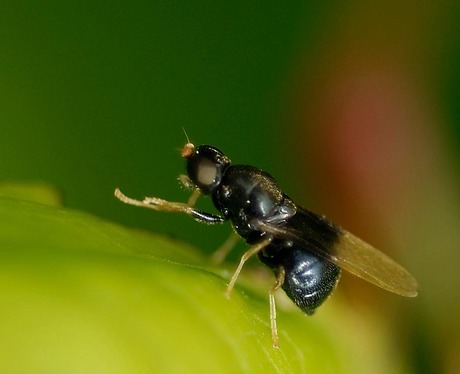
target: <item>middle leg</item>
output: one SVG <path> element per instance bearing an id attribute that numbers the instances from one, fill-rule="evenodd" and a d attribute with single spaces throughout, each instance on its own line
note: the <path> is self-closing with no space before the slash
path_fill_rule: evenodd
<path id="1" fill-rule="evenodd" d="M 246 261 L 251 257 L 258 253 L 271 243 L 271 238 L 268 238 L 253 246 L 247 251 L 243 255 L 241 258 L 238 266 L 230 281 L 225 294 L 229 298 L 236 282 L 241 271 Z"/>

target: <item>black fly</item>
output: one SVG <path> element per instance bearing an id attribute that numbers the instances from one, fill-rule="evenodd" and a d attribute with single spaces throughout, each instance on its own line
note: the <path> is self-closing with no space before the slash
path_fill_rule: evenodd
<path id="1" fill-rule="evenodd" d="M 148 197 L 141 201 L 132 199 L 124 195 L 118 188 L 114 195 L 124 203 L 162 211 L 183 212 L 202 223 L 213 224 L 231 220 L 234 229 L 251 247 L 241 258 L 239 265 L 230 281 L 226 293 L 229 296 L 244 264 L 249 258 L 257 254 L 260 260 L 274 271 L 276 282 L 269 291 L 270 313 L 273 347 L 279 347 L 276 319 L 275 292 L 281 287 L 298 307 L 310 315 L 324 302 L 334 289 L 339 279 L 342 268 L 367 281 L 387 290 L 403 296 L 416 297 L 418 286 L 416 280 L 402 267 L 384 254 L 325 218 L 296 205 L 279 187 L 271 175 L 255 167 L 246 165 L 232 165 L 230 159 L 218 149 L 209 145 L 195 146 L 189 142 L 182 148 L 181 156 L 186 159 L 188 176 L 182 175 L 179 179 L 185 186 L 193 191 L 188 203 L 169 202 L 158 198 Z M 217 215 L 195 209 L 194 205 L 200 194 L 211 196 L 214 204 L 222 215 Z M 223 251 L 227 253 L 231 246 L 226 246 Z M 226 253 L 220 253 L 219 257 L 223 258 Z"/>

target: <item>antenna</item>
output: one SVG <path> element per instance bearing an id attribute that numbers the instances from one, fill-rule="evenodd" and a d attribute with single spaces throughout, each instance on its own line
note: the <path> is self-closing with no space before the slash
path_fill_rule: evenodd
<path id="1" fill-rule="evenodd" d="M 187 142 L 187 143 L 191 143 L 187 133 L 184 127 L 182 127 L 182 129 L 186 138 Z"/>

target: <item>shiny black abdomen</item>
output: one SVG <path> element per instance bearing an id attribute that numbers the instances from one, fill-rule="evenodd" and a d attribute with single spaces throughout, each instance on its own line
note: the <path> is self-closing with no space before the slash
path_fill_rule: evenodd
<path id="1" fill-rule="evenodd" d="M 278 240 L 259 253 L 260 260 L 272 269 L 277 277 L 283 267 L 285 274 L 285 278 L 282 287 L 285 292 L 294 303 L 306 313 L 310 315 L 325 301 L 334 289 L 340 277 L 340 268 L 328 261 L 322 259 L 308 251 L 308 249 L 305 245 L 286 240 L 282 241 Z"/>

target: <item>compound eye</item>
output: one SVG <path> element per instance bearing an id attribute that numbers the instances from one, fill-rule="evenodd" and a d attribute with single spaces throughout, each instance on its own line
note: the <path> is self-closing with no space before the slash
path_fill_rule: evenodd
<path id="1" fill-rule="evenodd" d="M 184 146 L 187 162 L 187 173 L 190 179 L 201 191 L 205 195 L 212 194 L 220 184 L 225 170 L 230 164 L 230 160 L 220 151 L 216 148 L 208 145 L 201 145 L 192 152 L 188 152 L 188 146 Z"/>
<path id="2" fill-rule="evenodd" d="M 211 186 L 215 182 L 217 175 L 217 169 L 216 164 L 212 161 L 208 159 L 203 158 L 200 162 L 196 170 L 197 174 L 197 180 L 198 184 L 205 186 Z"/>

